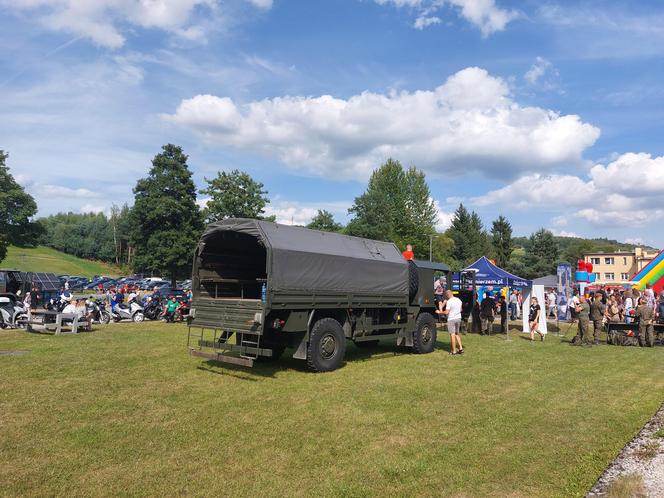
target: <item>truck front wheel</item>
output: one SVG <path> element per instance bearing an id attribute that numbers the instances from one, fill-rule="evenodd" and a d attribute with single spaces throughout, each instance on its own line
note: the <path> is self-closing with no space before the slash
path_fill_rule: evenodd
<path id="1" fill-rule="evenodd" d="M 307 364 L 310 370 L 317 372 L 331 371 L 340 367 L 344 358 L 346 347 L 346 339 L 342 328 L 338 321 L 332 318 L 324 318 L 317 321 L 314 325 L 311 331 L 307 351 Z"/>
<path id="2" fill-rule="evenodd" d="M 418 354 L 422 354 L 431 353 L 435 347 L 437 336 L 436 323 L 434 317 L 428 313 L 423 313 L 418 316 L 416 323 L 416 329 L 413 333 L 413 351 Z"/>

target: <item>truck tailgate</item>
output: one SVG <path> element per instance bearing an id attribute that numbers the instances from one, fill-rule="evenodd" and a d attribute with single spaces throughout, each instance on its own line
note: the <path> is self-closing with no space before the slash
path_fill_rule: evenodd
<path id="1" fill-rule="evenodd" d="M 245 332 L 255 334 L 261 334 L 263 318 L 263 304 L 261 300 L 198 298 L 192 302 L 193 319 L 190 323 L 190 327 L 211 328 L 232 332 Z"/>

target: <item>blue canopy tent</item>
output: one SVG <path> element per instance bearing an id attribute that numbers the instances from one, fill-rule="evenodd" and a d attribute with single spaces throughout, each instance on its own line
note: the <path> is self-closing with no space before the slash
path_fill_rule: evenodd
<path id="1" fill-rule="evenodd" d="M 532 286 L 532 281 L 514 275 L 502 269 L 495 265 L 487 258 L 483 256 L 463 270 L 465 272 L 475 271 L 475 282 L 478 287 L 486 287 L 490 286 L 497 287 L 507 287 L 524 289 Z M 456 284 L 459 280 L 458 273 L 454 277 Z"/>

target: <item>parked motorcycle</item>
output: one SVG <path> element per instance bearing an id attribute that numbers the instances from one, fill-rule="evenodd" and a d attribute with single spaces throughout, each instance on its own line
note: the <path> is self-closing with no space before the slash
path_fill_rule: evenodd
<path id="1" fill-rule="evenodd" d="M 145 303 L 143 312 L 145 317 L 150 320 L 157 320 L 161 317 L 163 310 L 160 299 L 155 299 L 148 297 Z"/>
<path id="2" fill-rule="evenodd" d="M 118 322 L 124 319 L 128 319 L 138 323 L 143 321 L 145 317 L 144 312 L 144 308 L 133 298 L 128 304 L 120 304 L 116 305 L 112 312 L 112 317 L 114 321 Z"/>
<path id="3" fill-rule="evenodd" d="M 88 314 L 91 314 L 91 318 L 93 322 L 101 323 L 106 324 L 110 323 L 111 318 L 111 314 L 106 310 L 106 303 L 102 300 L 92 298 L 87 300 L 86 301 L 86 310 Z"/>
<path id="4" fill-rule="evenodd" d="M 27 311 L 23 304 L 14 294 L 5 293 L 0 295 L 0 328 L 23 328 L 28 320 Z"/>

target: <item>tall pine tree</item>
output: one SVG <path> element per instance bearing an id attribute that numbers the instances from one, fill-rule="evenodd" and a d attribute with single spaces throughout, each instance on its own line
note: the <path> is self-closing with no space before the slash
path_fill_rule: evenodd
<path id="1" fill-rule="evenodd" d="M 497 219 L 493 221 L 491 232 L 492 238 L 492 243 L 495 259 L 498 266 L 502 268 L 506 268 L 510 260 L 513 251 L 512 230 L 511 224 L 509 222 L 504 216 L 500 215 Z"/>
<path id="2" fill-rule="evenodd" d="M 474 212 L 469 212 L 467 208 L 461 203 L 454 214 L 451 226 L 445 234 L 454 241 L 454 247 L 452 253 L 454 260 L 463 266 L 468 264 L 489 253 L 488 237 L 481 220 L 478 214 Z"/>
<path id="3" fill-rule="evenodd" d="M 134 266 L 137 270 L 167 274 L 174 284 L 178 277 L 189 275 L 194 249 L 197 243 L 203 227 L 201 214 L 196 202 L 196 189 L 187 162 L 187 157 L 179 146 L 168 144 L 162 147 L 162 152 L 154 157 L 151 168 L 147 177 L 139 180 L 134 188 L 135 202 L 131 211 L 132 223 L 131 245 L 135 249 Z"/>

